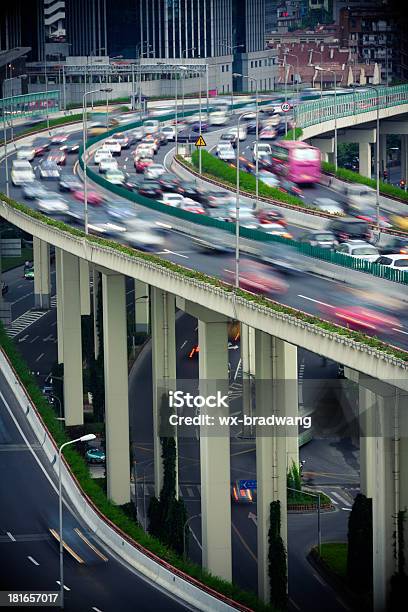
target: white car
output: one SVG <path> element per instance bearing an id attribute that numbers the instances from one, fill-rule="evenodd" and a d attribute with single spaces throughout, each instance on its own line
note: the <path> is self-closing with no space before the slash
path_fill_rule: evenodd
<path id="1" fill-rule="evenodd" d="M 279 181 L 277 177 L 271 172 L 264 170 L 258 173 L 259 180 L 260 180 L 264 183 L 270 187 L 278 187 L 279 185 Z"/>
<path id="2" fill-rule="evenodd" d="M 253 148 L 253 159 L 255 162 L 257 158 L 260 159 L 260 158 L 270 156 L 272 153 L 272 149 L 270 144 L 264 143 L 254 143 Z"/>
<path id="3" fill-rule="evenodd" d="M 373 262 L 377 261 L 379 257 L 379 253 L 377 248 L 369 243 L 362 240 L 350 240 L 340 244 L 335 248 L 336 252 L 344 254 L 354 258 L 363 259 L 368 261 Z"/>
<path id="4" fill-rule="evenodd" d="M 44 160 L 40 165 L 39 169 L 40 179 L 50 180 L 59 179 L 61 172 L 59 167 L 54 161 Z"/>
<path id="5" fill-rule="evenodd" d="M 228 123 L 229 119 L 228 115 L 225 112 L 221 111 L 214 111 L 209 114 L 209 121 L 210 125 L 224 125 Z"/>
<path id="6" fill-rule="evenodd" d="M 316 198 L 312 203 L 319 211 L 324 212 L 335 215 L 344 215 L 344 210 L 340 203 L 330 198 Z"/>
<path id="7" fill-rule="evenodd" d="M 134 155 L 134 159 L 136 160 L 140 158 L 149 157 L 153 158 L 154 154 L 154 146 L 150 144 L 144 143 L 140 143 L 136 148 L 133 155 Z"/>
<path id="8" fill-rule="evenodd" d="M 35 180 L 35 174 L 31 165 L 29 161 L 25 160 L 13 160 L 12 164 L 11 177 L 12 182 L 14 186 L 20 186 L 25 183 L 29 183 Z"/>
<path id="9" fill-rule="evenodd" d="M 132 130 L 131 134 L 135 140 L 139 141 L 143 138 L 144 134 L 144 131 L 142 127 L 137 127 Z"/>
<path id="10" fill-rule="evenodd" d="M 388 255 L 382 255 L 374 262 L 391 268 L 408 271 L 408 255 L 400 254 L 392 254 Z"/>
<path id="11" fill-rule="evenodd" d="M 143 125 L 144 134 L 152 134 L 159 131 L 160 126 L 160 122 L 157 120 L 146 120 Z"/>
<path id="12" fill-rule="evenodd" d="M 16 156 L 18 160 L 24 160 L 31 161 L 34 159 L 35 155 L 35 149 L 31 147 L 22 147 L 17 149 L 17 154 Z"/>
<path id="13" fill-rule="evenodd" d="M 217 145 L 216 152 L 217 156 L 222 160 L 227 161 L 235 161 L 236 157 L 236 155 L 234 149 L 230 144 L 226 143 L 220 143 Z"/>
<path id="14" fill-rule="evenodd" d="M 161 175 L 165 173 L 166 171 L 165 167 L 161 164 L 152 164 L 144 170 L 144 174 L 145 178 L 150 179 L 158 179 Z"/>
<path id="15" fill-rule="evenodd" d="M 109 139 L 111 140 L 106 140 L 104 143 L 104 148 L 108 150 L 113 154 L 111 155 L 117 156 L 121 155 L 121 152 L 122 148 L 120 142 L 114 139 Z"/>
<path id="16" fill-rule="evenodd" d="M 68 212 L 69 207 L 66 201 L 57 194 L 49 193 L 49 194 L 42 196 L 36 200 L 36 204 L 39 211 L 48 214 L 59 214 Z"/>
<path id="17" fill-rule="evenodd" d="M 118 167 L 118 163 L 112 158 L 104 158 L 100 161 L 99 166 L 99 171 L 100 173 L 104 173 L 110 170 L 116 170 Z"/>
<path id="18" fill-rule="evenodd" d="M 170 193 L 163 193 L 161 201 L 162 203 L 172 207 L 179 207 L 184 201 L 184 197 L 180 194 L 174 193 L 168 192 Z"/>
<path id="19" fill-rule="evenodd" d="M 115 184 L 119 185 L 123 183 L 125 179 L 125 174 L 118 168 L 111 168 L 113 169 L 108 169 L 106 172 L 106 179 L 113 184 Z"/>
<path id="20" fill-rule="evenodd" d="M 168 141 L 173 141 L 175 140 L 176 132 L 176 127 L 174 126 L 165 126 L 160 129 L 161 133 L 165 135 Z"/>
<path id="21" fill-rule="evenodd" d="M 229 128 L 228 133 L 232 134 L 238 137 L 240 141 L 245 141 L 247 137 L 247 128 L 245 124 L 241 124 L 239 128 L 239 133 L 238 131 L 238 127 Z"/>
<path id="22" fill-rule="evenodd" d="M 112 158 L 112 154 L 110 150 L 103 147 L 100 147 L 95 153 L 94 158 L 95 164 L 99 164 L 102 159 Z"/>

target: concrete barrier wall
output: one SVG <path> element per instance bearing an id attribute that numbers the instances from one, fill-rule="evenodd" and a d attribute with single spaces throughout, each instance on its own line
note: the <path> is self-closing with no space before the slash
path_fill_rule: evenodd
<path id="1" fill-rule="evenodd" d="M 161 563 L 155 562 L 153 554 L 146 555 L 124 534 L 114 529 L 113 525 L 101 515 L 82 492 L 64 460 L 62 467 L 62 479 L 65 499 L 69 499 L 70 504 L 92 533 L 117 555 L 160 588 L 179 598 L 196 609 L 211 612 L 225 612 L 236 609 L 249 610 L 245 607 L 228 600 L 224 601 L 213 596 L 206 587 L 200 588 L 198 581 L 187 581 L 180 570 L 171 571 L 171 566 L 165 562 Z M 55 473 L 58 474 L 58 450 L 36 409 L 18 379 L 6 355 L 0 349 L 0 368 L 5 375 L 24 415 Z"/>

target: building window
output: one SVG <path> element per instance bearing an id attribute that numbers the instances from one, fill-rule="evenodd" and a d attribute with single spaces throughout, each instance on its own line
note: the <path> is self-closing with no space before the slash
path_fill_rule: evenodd
<path id="1" fill-rule="evenodd" d="M 221 67 L 222 72 L 224 72 L 225 68 L 225 67 L 223 64 Z"/>

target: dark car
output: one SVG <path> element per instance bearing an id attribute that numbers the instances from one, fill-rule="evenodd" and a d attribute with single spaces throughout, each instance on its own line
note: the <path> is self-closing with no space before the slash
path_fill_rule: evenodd
<path id="1" fill-rule="evenodd" d="M 333 233 L 338 241 L 341 242 L 358 239 L 366 241 L 370 239 L 371 235 L 369 224 L 365 221 L 352 217 L 342 217 L 344 218 L 335 219 L 329 222 L 327 229 Z"/>
<path id="2" fill-rule="evenodd" d="M 168 143 L 168 139 L 166 134 L 162 132 L 158 132 L 156 135 L 157 139 L 158 138 L 160 146 L 166 146 Z"/>
<path id="3" fill-rule="evenodd" d="M 191 129 L 195 132 L 200 132 L 200 122 L 197 121 L 191 125 Z M 209 128 L 209 124 L 203 121 L 201 123 L 201 132 L 207 132 Z"/>
<path id="4" fill-rule="evenodd" d="M 311 246 L 316 246 L 322 248 L 327 248 L 332 249 L 336 246 L 337 242 L 336 237 L 333 232 L 326 230 L 313 230 L 305 233 L 300 236 L 300 242 L 308 244 Z"/>
<path id="5" fill-rule="evenodd" d="M 122 186 L 131 191 L 137 191 L 143 181 L 142 179 L 136 176 L 128 176 L 130 175 L 126 176 L 125 180 L 122 184 Z"/>
<path id="6" fill-rule="evenodd" d="M 80 145 L 81 145 L 81 140 L 78 136 L 74 138 L 68 138 L 66 142 L 60 147 L 60 150 L 65 151 L 65 153 L 70 154 L 78 153 Z"/>
<path id="7" fill-rule="evenodd" d="M 388 254 L 408 254 L 408 239 L 400 237 L 392 237 L 389 241 L 386 246 L 379 248 L 380 253 L 385 255 Z"/>
<path id="8" fill-rule="evenodd" d="M 177 192 L 180 182 L 179 178 L 175 175 L 171 173 L 163 173 L 158 180 L 163 192 Z"/>
<path id="9" fill-rule="evenodd" d="M 43 155 L 50 150 L 50 138 L 39 137 L 35 139 L 34 140 L 32 145 L 35 150 L 35 155 L 37 156 L 41 156 Z"/>
<path id="10" fill-rule="evenodd" d="M 203 197 L 204 193 L 194 182 L 185 181 L 181 181 L 178 187 L 177 192 L 184 196 L 201 202 Z"/>
<path id="11" fill-rule="evenodd" d="M 256 122 L 254 121 L 249 121 L 246 125 L 248 134 L 255 134 L 256 132 Z"/>
<path id="12" fill-rule="evenodd" d="M 138 190 L 138 194 L 151 198 L 160 198 L 162 191 L 159 183 L 150 180 L 148 181 L 144 181 L 140 186 Z"/>
<path id="13" fill-rule="evenodd" d="M 33 200 L 44 195 L 47 191 L 40 181 L 36 180 L 22 185 L 22 190 L 24 198 Z"/>
<path id="14" fill-rule="evenodd" d="M 181 143 L 195 143 L 198 137 L 196 133 L 193 131 L 189 129 L 184 129 L 186 130 L 181 130 L 178 134 L 178 142 Z"/>
<path id="15" fill-rule="evenodd" d="M 67 192 L 74 191 L 82 188 L 82 184 L 80 180 L 75 175 L 71 174 L 61 175 L 59 182 L 59 190 Z"/>

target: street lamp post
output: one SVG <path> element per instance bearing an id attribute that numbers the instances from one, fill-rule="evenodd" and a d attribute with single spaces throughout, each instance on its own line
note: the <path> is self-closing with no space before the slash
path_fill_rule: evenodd
<path id="1" fill-rule="evenodd" d="M 46 103 L 46 115 L 47 129 L 50 134 L 49 114 L 48 99 L 48 85 L 47 64 L 47 55 L 45 51 L 44 56 L 44 71 L 45 83 Z"/>
<path id="2" fill-rule="evenodd" d="M 179 74 L 175 73 L 175 152 L 177 156 L 178 154 L 178 75 Z M 184 80 L 184 75 L 187 70 L 187 68 L 182 65 L 176 66 L 181 70 L 182 74 L 182 83 Z"/>
<path id="3" fill-rule="evenodd" d="M 376 92 L 376 222 L 378 235 L 380 235 L 381 230 L 380 227 L 380 191 L 379 193 L 380 185 L 380 134 L 380 97 L 378 87 L 370 84 L 365 87 L 372 89 Z"/>
<path id="4" fill-rule="evenodd" d="M 232 58 L 236 49 L 244 47 L 244 44 L 234 45 L 230 45 L 226 43 L 224 43 L 221 45 L 231 52 Z M 231 110 L 233 113 L 234 101 L 234 94 L 233 96 L 234 87 L 233 83 L 234 73 L 232 74 L 231 93 Z"/>
<path id="5" fill-rule="evenodd" d="M 259 106 L 258 85 L 258 81 L 256 78 L 238 73 L 233 73 L 232 77 L 240 77 L 245 78 L 252 82 L 255 82 L 256 106 L 256 134 L 255 138 L 256 156 L 255 160 L 256 170 L 256 196 L 255 208 L 259 207 L 258 206 L 259 192 L 259 182 L 258 178 L 259 164 L 258 151 L 259 129 Z M 239 139 L 239 132 L 238 134 L 238 141 Z"/>
<path id="6" fill-rule="evenodd" d="M 5 166 L 6 188 L 6 194 L 8 198 L 9 196 L 9 180 L 8 161 L 7 140 L 6 116 L 6 109 L 4 103 L 3 105 L 3 116 L 4 144 Z"/>
<path id="7" fill-rule="evenodd" d="M 294 125 L 295 123 L 293 130 L 293 140 L 296 140 L 296 136 L 297 116 L 297 106 L 299 102 L 299 76 L 300 78 L 299 69 L 299 60 L 298 56 L 292 53 L 287 52 L 284 57 L 289 56 L 294 57 L 296 60 L 296 68 L 297 72 L 296 77 L 296 103 L 294 106 Z"/>
<path id="8" fill-rule="evenodd" d="M 239 115 L 237 123 L 237 132 L 238 136 L 237 141 L 237 148 L 236 171 L 236 202 L 235 221 L 236 225 L 235 232 L 235 287 L 239 289 L 239 270 L 240 250 L 239 246 L 240 228 L 240 203 L 239 199 L 240 195 L 240 165 L 239 161 L 240 151 L 240 144 L 239 133 L 240 123 L 241 119 L 250 114 L 247 112 Z"/>
<path id="9" fill-rule="evenodd" d="M 187 528 L 189 524 L 193 519 L 201 517 L 201 512 L 200 514 L 196 514 L 188 518 L 187 519 L 184 524 L 183 529 L 183 555 L 185 559 L 187 556 L 187 540 L 186 536 Z"/>
<path id="10" fill-rule="evenodd" d="M 136 45 L 136 58 L 138 61 L 138 96 L 139 110 L 140 122 L 143 118 L 142 113 L 142 78 L 141 59 L 145 54 L 149 57 L 150 53 L 152 49 L 152 44 L 145 42 Z M 143 51 L 144 45 L 146 45 L 146 49 L 147 50 Z"/>
<path id="11" fill-rule="evenodd" d="M 334 75 L 334 158 L 335 172 L 337 173 L 338 164 L 337 163 L 337 79 L 335 71 L 327 68 L 323 68 L 319 66 L 315 66 L 315 69 L 319 72 L 328 72 Z"/>
<path id="12" fill-rule="evenodd" d="M 65 447 L 74 443 L 90 441 L 96 438 L 95 434 L 85 434 L 79 438 L 69 441 L 61 445 L 58 452 L 59 462 L 59 470 L 58 474 L 59 484 L 59 550 L 60 572 L 60 607 L 64 609 L 64 588 L 63 565 L 63 525 L 62 502 L 62 452 Z"/>
<path id="13" fill-rule="evenodd" d="M 185 72 L 183 72 L 182 87 L 182 110 L 183 120 L 184 122 L 185 112 L 185 97 L 184 84 Z M 189 47 L 191 48 L 184 49 L 182 52 L 182 63 L 184 66 L 184 56 L 187 60 L 187 53 L 190 51 L 195 51 L 197 47 Z"/>

